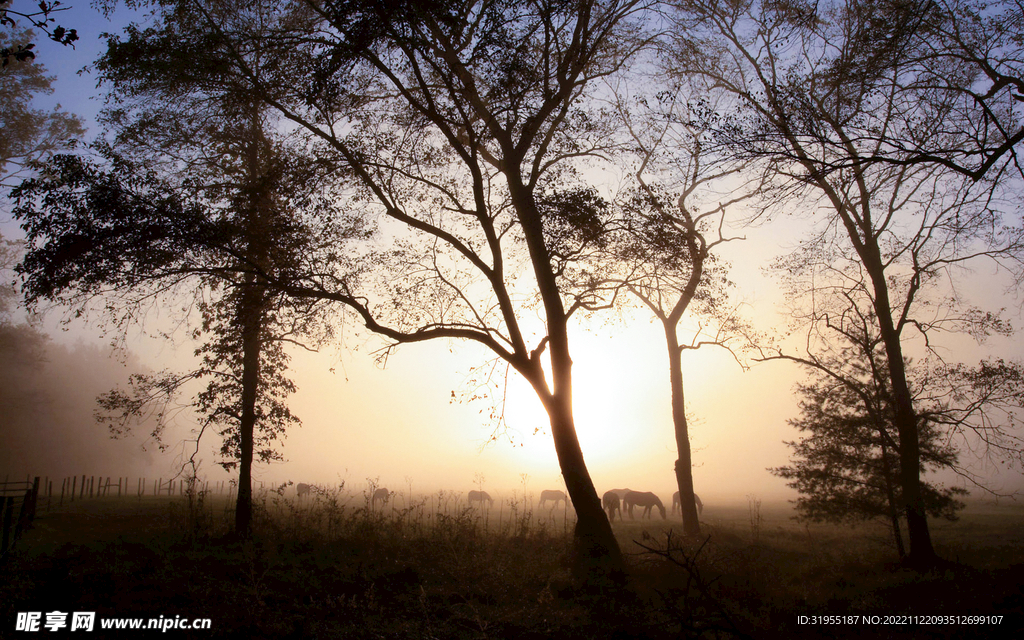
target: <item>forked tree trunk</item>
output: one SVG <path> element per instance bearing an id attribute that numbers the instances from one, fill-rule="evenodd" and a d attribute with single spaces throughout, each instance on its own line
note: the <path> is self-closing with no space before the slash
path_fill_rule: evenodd
<path id="1" fill-rule="evenodd" d="M 909 544 L 909 553 L 906 558 L 907 564 L 920 568 L 932 567 L 938 559 L 931 541 L 924 503 L 920 474 L 920 451 L 918 422 L 907 379 L 900 337 L 893 321 L 888 288 L 880 254 L 877 244 L 866 244 L 861 250 L 861 258 L 871 279 L 875 296 L 875 311 L 878 321 L 880 334 L 885 348 L 894 405 L 894 422 L 899 438 L 900 474 L 901 493 L 906 510 Z"/>

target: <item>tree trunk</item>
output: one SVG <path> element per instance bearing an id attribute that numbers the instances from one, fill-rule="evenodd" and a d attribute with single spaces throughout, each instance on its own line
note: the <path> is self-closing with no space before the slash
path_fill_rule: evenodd
<path id="1" fill-rule="evenodd" d="M 920 450 L 917 418 L 908 384 L 899 333 L 893 323 L 891 305 L 883 266 L 877 244 L 866 244 L 861 258 L 872 281 L 875 298 L 875 310 L 887 358 L 894 405 L 894 422 L 899 438 L 900 472 L 900 483 L 907 516 L 909 551 L 906 560 L 909 565 L 920 568 L 933 567 L 937 559 L 930 536 L 921 486 L 920 471 Z"/>
<path id="2" fill-rule="evenodd" d="M 620 579 L 624 568 L 621 552 L 586 465 L 576 432 L 571 406 L 571 394 L 564 388 L 560 393 L 549 397 L 548 409 L 556 453 L 568 493 L 577 514 L 577 521 L 574 531 L 574 544 L 573 571 L 576 578 L 588 582 Z M 552 361 L 557 358 L 552 352 Z"/>
<path id="3" fill-rule="evenodd" d="M 607 578 L 618 579 L 623 569 L 622 555 L 587 468 L 576 432 L 572 408 L 572 363 L 568 346 L 567 318 L 544 238 L 543 223 L 532 194 L 516 173 L 507 171 L 511 198 L 524 233 L 541 299 L 544 305 L 552 379 L 552 391 L 548 393 L 538 356 L 530 360 L 530 381 L 544 403 L 549 416 L 556 453 L 569 496 L 577 513 L 577 522 L 574 532 L 575 555 L 573 565 L 577 578 L 587 581 L 602 581 Z"/>
<path id="4" fill-rule="evenodd" d="M 669 356 L 670 370 L 672 411 L 678 458 L 675 464 L 675 474 L 679 492 L 684 535 L 696 537 L 700 535 L 700 525 L 695 500 L 692 473 L 692 461 L 685 407 L 685 399 L 680 350 L 674 322 L 664 321 L 664 325 Z"/>
<path id="5" fill-rule="evenodd" d="M 242 327 L 242 351 L 243 367 L 242 371 L 241 418 L 239 425 L 239 442 L 240 450 L 238 494 L 236 503 L 235 526 L 235 534 L 242 538 L 250 538 L 252 530 L 252 471 L 256 417 L 256 406 L 260 373 L 261 308 L 260 294 L 255 285 L 255 275 L 247 274 L 241 297 L 239 313 Z"/>

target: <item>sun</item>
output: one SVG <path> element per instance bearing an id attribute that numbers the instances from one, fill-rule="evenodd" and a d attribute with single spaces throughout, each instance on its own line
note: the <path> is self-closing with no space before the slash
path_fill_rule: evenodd
<path id="1" fill-rule="evenodd" d="M 638 360 L 636 350 L 628 350 L 629 359 L 624 358 L 618 349 L 581 350 L 573 370 L 573 407 L 577 436 L 589 467 L 617 465 L 629 459 L 642 460 L 652 446 L 664 445 L 663 438 L 656 441 L 655 435 L 664 431 L 662 423 L 670 419 L 667 399 L 664 399 L 666 382 L 656 377 L 664 367 L 650 365 L 646 359 Z M 510 453 L 521 463 L 536 468 L 557 468 L 557 459 L 550 431 L 550 420 L 534 390 L 520 376 L 509 380 L 504 413 L 514 451 Z"/>

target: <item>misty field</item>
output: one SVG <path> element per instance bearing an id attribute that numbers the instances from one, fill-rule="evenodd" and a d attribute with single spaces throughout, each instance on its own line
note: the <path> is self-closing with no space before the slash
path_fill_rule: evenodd
<path id="1" fill-rule="evenodd" d="M 1022 626 L 1024 543 L 1020 535 L 1024 507 L 972 503 L 958 523 L 934 523 L 935 544 L 948 565 L 924 575 L 897 567 L 882 530 L 799 524 L 790 519 L 790 505 L 749 503 L 708 507 L 702 517 L 708 536 L 697 542 L 680 540 L 678 520 L 615 522 L 615 532 L 629 560 L 626 586 L 579 587 L 570 573 L 572 510 L 549 509 L 508 498 L 487 509 L 469 508 L 459 494 L 440 493 L 409 500 L 398 494 L 387 504 L 372 505 L 364 496 L 325 491 L 302 499 L 264 492 L 257 496 L 257 530 L 253 542 L 237 543 L 228 537 L 231 514 L 227 498 L 142 497 L 83 500 L 43 513 L 0 566 L 0 605 L 4 613 L 2 638 L 12 633 L 18 611 L 96 611 L 97 617 L 210 618 L 210 630 L 168 631 L 177 637 L 314 638 L 480 638 L 889 637 L 1019 637 Z M 885 625 L 885 616 L 1001 616 L 999 623 Z M 840 624 L 800 624 L 798 616 L 843 616 Z"/>

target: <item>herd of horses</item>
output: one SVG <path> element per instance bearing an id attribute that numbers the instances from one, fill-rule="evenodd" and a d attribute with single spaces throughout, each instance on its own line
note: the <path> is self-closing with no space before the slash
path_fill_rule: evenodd
<path id="1" fill-rule="evenodd" d="M 633 507 L 643 507 L 642 517 L 652 518 L 652 510 L 657 507 L 663 519 L 667 519 L 666 509 L 658 496 L 652 492 L 640 492 L 627 489 L 612 489 L 602 496 L 602 506 L 607 513 L 610 521 L 614 521 L 616 513 L 623 520 L 622 511 L 626 511 L 631 519 L 635 519 Z M 568 503 L 566 493 L 559 490 L 543 490 L 540 495 L 539 508 L 544 508 L 549 502 L 552 513 L 560 501 L 564 508 Z M 471 490 L 468 494 L 469 506 L 476 504 L 482 507 L 485 503 L 489 506 L 493 506 L 494 500 L 486 491 Z M 376 508 L 378 502 L 385 505 L 394 493 L 385 488 L 378 488 L 371 495 L 371 507 Z M 314 486 L 306 483 L 297 483 L 296 488 L 298 498 L 303 498 L 313 492 Z M 681 512 L 680 495 L 678 491 L 674 493 L 671 507 L 672 513 Z M 695 493 L 694 497 L 698 513 L 702 513 L 703 503 Z"/>
<path id="2" fill-rule="evenodd" d="M 620 521 L 623 519 L 622 512 L 624 508 L 631 519 L 635 519 L 634 508 L 638 506 L 644 508 L 641 518 L 646 517 L 651 520 L 653 508 L 657 507 L 663 519 L 667 519 L 666 509 L 658 496 L 652 492 L 643 492 L 635 491 L 628 489 L 614 489 L 605 493 L 602 498 L 602 505 L 608 515 L 610 521 L 614 521 L 615 514 L 618 513 Z M 680 494 L 678 491 L 673 494 L 672 513 L 681 512 Z M 694 493 L 695 503 L 699 513 L 702 513 L 703 505 L 699 497 Z"/>

